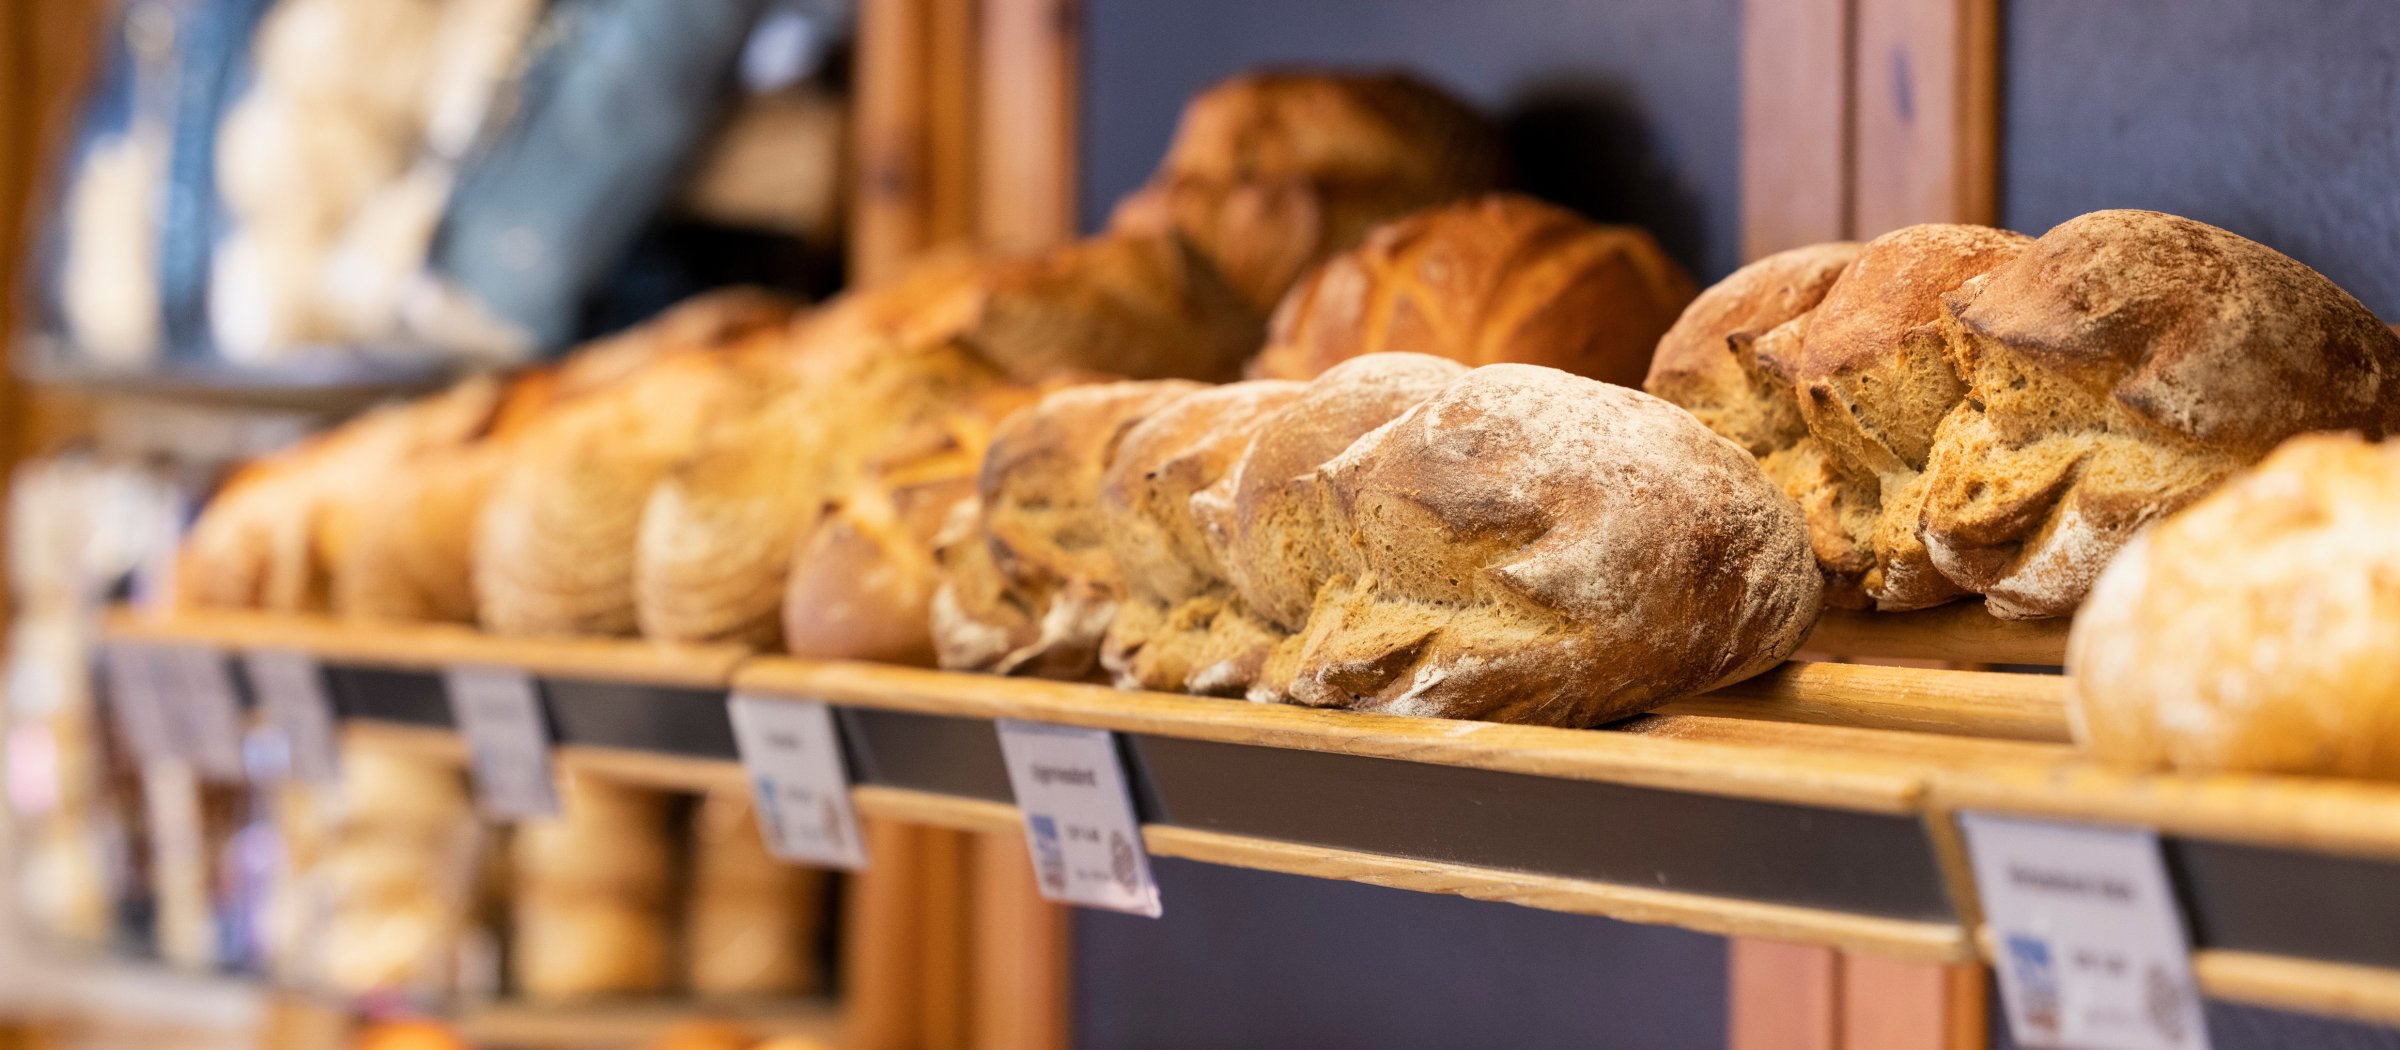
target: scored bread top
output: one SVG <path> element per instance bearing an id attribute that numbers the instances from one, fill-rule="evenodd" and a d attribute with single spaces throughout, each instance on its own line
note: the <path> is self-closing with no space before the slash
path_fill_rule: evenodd
<path id="1" fill-rule="evenodd" d="M 1393 350 L 1426 353 L 1476 365 L 1510 361 L 1542 364 L 1613 382 L 1638 383 L 1647 369 L 1652 350 L 1694 294 L 1693 284 L 1644 230 L 1597 225 L 1561 208 L 1516 195 L 1491 195 L 1415 214 L 1377 228 L 1355 249 L 1329 260 L 1283 300 L 1271 320 L 1267 344 L 1248 370 L 1253 377 L 1308 379 L 1346 358 Z"/>
<path id="2" fill-rule="evenodd" d="M 1858 255 L 1862 245 L 1854 242 L 1833 242 L 1781 251 L 1745 266 L 1697 296 L 1659 342 L 1642 389 L 1685 407 L 1713 429 L 1762 457 L 1797 440 L 1804 432 L 1789 384 L 1759 370 L 1752 346 L 1771 331 L 1797 322 L 1817 307 L 1834 282 Z M 1786 337 L 1798 338 L 1805 330 L 1795 326 Z"/>

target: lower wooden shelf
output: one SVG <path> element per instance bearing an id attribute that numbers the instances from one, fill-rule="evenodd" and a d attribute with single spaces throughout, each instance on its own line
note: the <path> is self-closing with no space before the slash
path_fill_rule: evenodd
<path id="1" fill-rule="evenodd" d="M 972 831 L 1014 831 L 1018 824 L 992 721 L 1007 717 L 1116 731 L 1152 852 L 1189 859 L 1933 961 L 1977 958 L 1978 905 L 1955 817 L 1963 810 L 2159 829 L 2179 884 L 2205 988 L 2222 997 L 2400 1024 L 2400 787 L 2294 778 L 2176 776 L 2115 770 L 2082 760 L 2068 743 L 2061 676 L 1803 662 L 1602 730 L 1564 730 L 1329 711 L 856 663 L 807 661 L 622 641 L 512 642 L 448 627 L 360 626 L 301 618 L 217 614 L 111 624 L 114 639 L 301 648 L 317 654 L 339 713 L 355 731 L 459 756 L 439 671 L 455 662 L 519 666 L 540 682 L 564 768 L 669 787 L 719 788 L 743 783 L 723 702 L 730 692 L 825 701 L 835 708 L 865 815 Z M 2057 626 L 1996 628 L 1981 612 L 1952 610 L 1917 619 L 1829 618 L 1811 646 L 1854 653 L 1885 651 L 1992 662 L 2056 660 Z"/>

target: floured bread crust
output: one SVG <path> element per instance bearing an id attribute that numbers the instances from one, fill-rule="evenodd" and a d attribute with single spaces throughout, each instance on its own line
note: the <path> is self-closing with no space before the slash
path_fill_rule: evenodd
<path id="1" fill-rule="evenodd" d="M 1383 427 L 1373 430 L 1320 470 L 1328 541 L 1345 549 L 1341 570 L 1322 582 L 1286 674 L 1263 677 L 1251 693 L 1314 705 L 1563 726 L 1589 726 L 1756 673 L 1778 662 L 1797 645 L 1818 614 L 1821 587 L 1800 516 L 1745 453 L 1672 405 L 1649 395 L 1534 366 L 1496 365 L 1470 371 Z"/>
<path id="2" fill-rule="evenodd" d="M 2075 621 L 2068 652 L 2070 711 L 2078 742 L 2103 758 L 2149 768 L 2400 778 L 2400 558 L 2400 445 L 2368 443 L 2354 435 L 2317 434 L 2293 438 L 2257 466 L 2132 540 L 2099 578 Z"/>

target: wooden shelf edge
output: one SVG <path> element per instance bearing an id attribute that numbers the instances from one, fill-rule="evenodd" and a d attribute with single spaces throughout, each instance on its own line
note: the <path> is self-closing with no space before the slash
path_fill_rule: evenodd
<path id="1" fill-rule="evenodd" d="M 474 1044 L 581 1050 L 593 1046 L 639 1047 L 647 1045 L 674 1028 L 696 1018 L 731 1022 L 762 1038 L 801 1037 L 836 1046 L 842 1032 L 839 1006 L 827 997 L 781 1002 L 714 1001 L 705 999 L 603 1000 L 551 1004 L 497 1003 L 468 1008 L 450 1019 L 460 1035 Z"/>
<path id="2" fill-rule="evenodd" d="M 1011 804 L 876 785 L 857 785 L 852 790 L 853 803 L 861 816 L 972 833 L 1019 833 L 1022 828 L 1019 810 Z"/>
<path id="3" fill-rule="evenodd" d="M 459 664 L 490 664 L 522 668 L 538 675 L 620 681 L 688 688 L 726 688 L 749 651 L 740 647 L 671 645 L 628 638 L 514 638 L 489 635 L 459 624 L 362 622 L 315 616 L 222 610 L 189 611 L 155 614 L 118 610 L 111 614 L 104 628 L 109 639 L 161 643 L 196 642 L 232 648 L 302 648 L 322 660 L 345 661 L 406 669 L 435 670 Z"/>
<path id="4" fill-rule="evenodd" d="M 2369 967 L 2218 949 L 2204 949 L 2193 953 L 2193 968 L 2203 991 L 2211 997 L 2259 1006 L 2385 1025 L 2400 1025 L 2400 972 Z"/>
<path id="5" fill-rule="evenodd" d="M 1709 740 L 1709 726 L 1686 723 L 1675 733 L 1575 730 L 1325 710 L 1156 693 L 1131 693 L 1094 685 L 964 674 L 870 664 L 761 657 L 744 663 L 735 676 L 736 691 L 824 700 L 838 705 L 973 718 L 1015 718 L 1197 740 L 1355 755 L 1884 813 L 1915 813 L 1926 773 L 1953 754 L 1932 758 L 1890 750 L 1888 734 L 1842 727 L 1774 724 L 1771 745 L 1756 738 Z M 2003 742 L 1961 740 L 1959 747 L 1997 746 Z"/>
<path id="6" fill-rule="evenodd" d="M 1273 841 L 1173 826 L 1145 825 L 1144 836 L 1151 853 L 1230 866 L 1458 896 L 1652 925 L 1671 925 L 1712 934 L 1807 942 L 1910 961 L 1961 962 L 1975 958 L 1974 946 L 1957 924 L 1891 919 L 1666 890 L 1565 878 Z"/>
<path id="7" fill-rule="evenodd" d="M 1928 808 L 1937 819 L 1947 820 L 1964 810 L 2087 823 L 2149 827 L 2165 833 L 2239 844 L 2387 860 L 2400 860 L 2400 786 L 2367 781 L 2256 775 L 2151 773 L 2081 762 L 2068 764 L 1985 763 L 1938 771 L 1929 780 Z"/>
<path id="8" fill-rule="evenodd" d="M 2047 666 L 2060 666 L 2064 661 L 2070 621 L 2064 618 L 2026 621 L 2001 619 L 1988 613 L 1981 603 L 1958 602 L 1905 613 L 1826 610 L 1801 647 L 1803 651 L 1855 657 L 1874 657 Z"/>

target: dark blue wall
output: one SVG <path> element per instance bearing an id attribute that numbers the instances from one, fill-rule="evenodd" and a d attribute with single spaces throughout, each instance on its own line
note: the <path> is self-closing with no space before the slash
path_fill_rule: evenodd
<path id="1" fill-rule="evenodd" d="M 2010 0 L 2006 7 L 2003 217 L 2005 224 L 2034 234 L 2086 210 L 2142 206 L 2189 215 L 2262 241 L 2322 270 L 2389 321 L 2400 320 L 2400 5 L 2390 0 Z"/>
<path id="2" fill-rule="evenodd" d="M 1722 1050 L 1725 1037 L 1724 942 L 1703 935 L 1477 901 L 1156 859 L 1166 915 L 1160 920 L 1087 912 L 1076 917 L 1074 1022 L 1080 1050 L 1283 1050 L 1457 1050 L 1480 1047 L 1658 1050 Z"/>
<path id="3" fill-rule="evenodd" d="M 1649 225 L 1673 255 L 1707 281 L 1738 265 L 1739 0 L 1207 0 L 1087 0 L 1082 213 L 1087 229 L 1102 223 L 1112 203 L 1141 183 L 1163 153 L 1183 99 L 1221 76 L 1262 63 L 1411 67 L 1507 120 L 1526 189 L 1604 219 Z"/>

